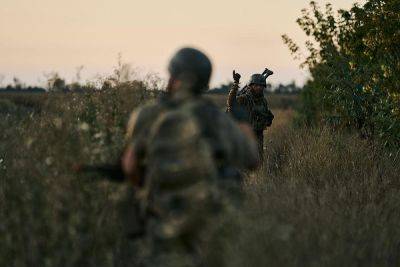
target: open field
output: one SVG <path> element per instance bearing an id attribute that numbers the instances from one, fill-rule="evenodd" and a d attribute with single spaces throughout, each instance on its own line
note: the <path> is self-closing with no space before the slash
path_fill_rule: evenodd
<path id="1" fill-rule="evenodd" d="M 78 176 L 71 171 L 72 164 L 78 162 L 113 162 L 123 146 L 124 126 L 131 110 L 153 96 L 139 88 L 113 90 L 89 94 L 10 96 L 0 98 L 0 203 L 0 266 L 134 266 L 140 259 L 140 245 L 126 238 L 126 229 L 129 224 L 129 188 L 98 180 L 92 176 Z M 272 128 L 266 132 L 266 151 L 264 166 L 259 171 L 247 175 L 244 185 L 246 200 L 243 210 L 233 215 L 220 240 L 214 244 L 223 257 L 225 266 L 400 266 L 400 230 L 398 224 L 400 217 L 400 155 L 389 153 L 349 132 L 335 132 L 329 129 L 296 127 L 291 123 L 295 112 L 289 107 L 282 108 L 271 96 L 269 102 L 276 117 Z"/>

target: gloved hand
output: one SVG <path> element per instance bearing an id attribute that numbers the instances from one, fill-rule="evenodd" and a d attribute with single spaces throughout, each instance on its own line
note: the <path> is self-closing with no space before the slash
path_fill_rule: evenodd
<path id="1" fill-rule="evenodd" d="M 240 74 L 235 72 L 235 70 L 233 70 L 233 79 L 235 83 L 239 83 L 241 76 Z"/>

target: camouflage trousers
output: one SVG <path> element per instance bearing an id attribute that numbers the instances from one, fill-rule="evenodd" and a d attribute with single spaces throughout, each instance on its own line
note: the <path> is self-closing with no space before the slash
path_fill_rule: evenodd
<path id="1" fill-rule="evenodd" d="M 200 181 L 189 186 L 183 187 L 178 190 L 168 189 L 160 190 L 155 193 L 151 203 L 157 211 L 157 216 L 148 220 L 147 225 L 150 250 L 149 266 L 202 266 L 203 251 L 209 239 L 208 237 L 213 226 L 213 220 L 219 213 L 220 201 L 218 197 L 218 189 L 211 183 L 204 181 Z"/>
<path id="2" fill-rule="evenodd" d="M 145 266 L 160 267 L 195 267 L 202 266 L 201 259 L 198 251 L 190 249 L 181 242 L 183 241 L 178 239 L 174 240 L 163 240 L 156 238 L 155 239 L 153 235 L 149 241 L 150 248 L 149 253 L 150 253 L 147 258 Z"/>
<path id="3" fill-rule="evenodd" d="M 264 155 L 264 132 L 263 130 L 259 131 L 260 130 L 256 131 L 255 130 L 255 134 L 257 139 L 257 144 L 260 157 L 262 159 Z"/>
<path id="4" fill-rule="evenodd" d="M 158 219 L 155 218 L 148 221 L 148 236 L 149 254 L 146 261 L 146 266 L 153 266 L 194 267 L 205 266 L 209 267 L 220 266 L 223 261 L 223 255 L 217 252 L 224 247 L 225 233 L 227 231 L 231 234 L 230 228 L 225 227 L 230 223 L 224 222 L 226 215 L 235 213 L 239 208 L 243 200 L 243 193 L 241 189 L 241 182 L 242 178 L 240 174 L 227 169 L 224 174 L 230 176 L 224 178 L 220 177 L 219 182 L 219 189 L 211 203 L 202 207 L 201 202 L 194 211 L 197 214 L 192 214 L 192 210 L 187 210 L 180 219 L 179 217 Z M 171 225 L 173 220 L 177 219 L 178 221 L 190 219 L 191 218 L 196 220 L 189 224 L 193 226 L 184 232 L 177 232 L 178 234 L 169 236 L 165 234 L 173 229 Z"/>

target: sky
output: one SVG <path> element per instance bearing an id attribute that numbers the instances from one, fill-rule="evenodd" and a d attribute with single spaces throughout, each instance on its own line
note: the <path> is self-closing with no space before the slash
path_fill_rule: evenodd
<path id="1" fill-rule="evenodd" d="M 121 53 L 123 61 L 132 65 L 141 76 L 152 71 L 163 78 L 167 77 L 166 67 L 169 59 L 176 50 L 182 47 L 191 46 L 201 49 L 212 59 L 214 69 L 211 84 L 215 86 L 230 80 L 233 68 L 247 80 L 252 73 L 261 72 L 266 66 L 276 73 L 268 79 L 273 84 L 295 81 L 301 85 L 307 78 L 307 72 L 299 69 L 300 62 L 293 60 L 288 49 L 282 42 L 281 35 L 286 33 L 301 45 L 307 38 L 294 21 L 301 15 L 301 9 L 308 6 L 309 0 L 251 0 L 245 1 L 229 0 L 174 0 L 162 1 L 146 0 L 0 0 L 0 79 L 3 85 L 10 82 L 15 75 L 28 85 L 40 85 L 45 79 L 43 74 L 56 71 L 70 82 L 75 80 L 77 66 L 83 65 L 82 80 L 91 79 L 97 74 L 104 75 L 110 74 L 117 63 L 118 54 Z M 354 0 L 330 0 L 335 8 L 350 8 Z M 319 0 L 321 6 L 329 1 Z"/>

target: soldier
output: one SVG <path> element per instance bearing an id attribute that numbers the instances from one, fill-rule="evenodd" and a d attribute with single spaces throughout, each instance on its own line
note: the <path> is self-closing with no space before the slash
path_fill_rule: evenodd
<path id="1" fill-rule="evenodd" d="M 133 113 L 128 124 L 128 146 L 122 158 L 122 167 L 126 176 L 136 185 L 141 187 L 142 202 L 148 215 L 147 224 L 152 246 L 151 265 L 158 266 L 200 265 L 201 261 L 201 244 L 207 241 L 204 234 L 213 216 L 219 213 L 225 199 L 240 186 L 241 178 L 239 171 L 256 168 L 259 163 L 256 144 L 252 136 L 251 128 L 245 123 L 237 124 L 226 114 L 220 111 L 218 107 L 200 95 L 207 89 L 211 72 L 211 61 L 201 52 L 192 48 L 183 48 L 177 52 L 171 60 L 168 68 L 170 75 L 166 95 L 155 103 L 146 105 Z"/>
<path id="2" fill-rule="evenodd" d="M 267 127 L 271 126 L 274 116 L 270 110 L 269 110 L 267 101 L 264 96 L 263 92 L 266 87 L 266 78 L 274 73 L 266 68 L 262 74 L 253 74 L 250 79 L 249 83 L 238 94 L 239 84 L 241 76 L 240 74 L 233 71 L 233 76 L 234 82 L 228 96 L 227 105 L 227 112 L 233 113 L 236 118 L 235 114 L 242 114 L 244 110 L 247 115 L 247 119 L 250 123 L 257 138 L 257 140 L 260 157 L 263 157 L 263 141 L 264 137 L 263 133 L 266 128 Z"/>

